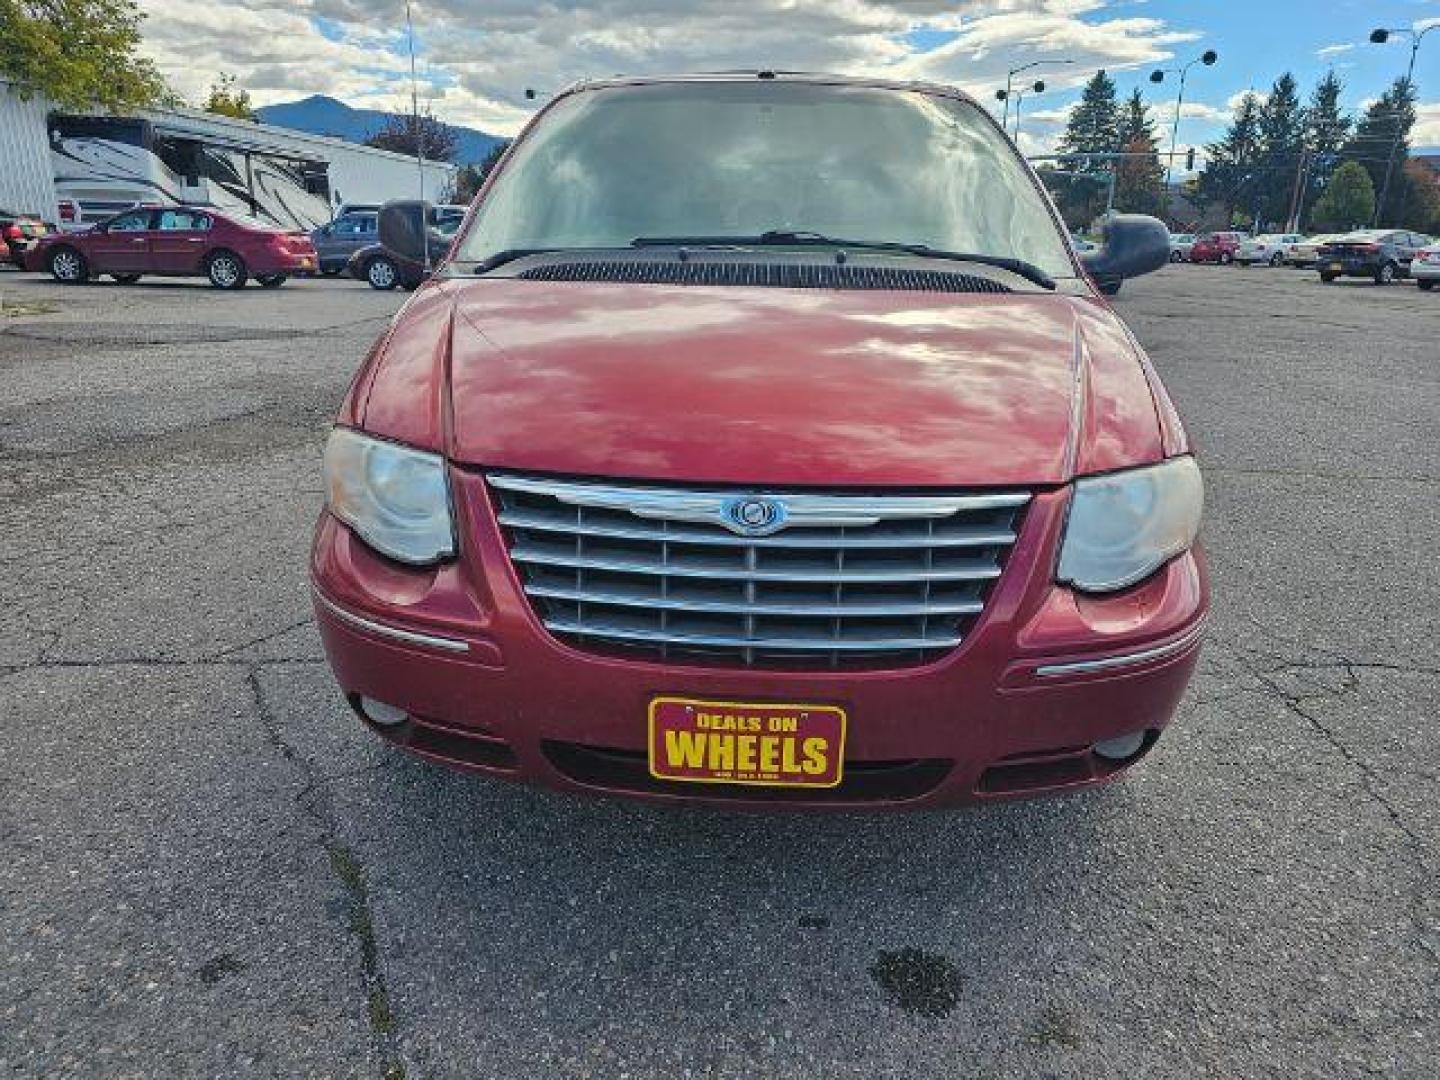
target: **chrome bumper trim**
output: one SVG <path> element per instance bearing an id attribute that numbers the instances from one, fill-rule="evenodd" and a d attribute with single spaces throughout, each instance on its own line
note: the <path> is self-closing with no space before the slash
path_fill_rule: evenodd
<path id="1" fill-rule="evenodd" d="M 410 631 L 395 627 L 361 616 L 338 605 L 312 586 L 312 592 L 317 601 L 327 610 L 345 623 L 381 636 L 412 644 L 417 644 L 454 652 L 467 652 L 471 646 L 464 640 Z"/>
<path id="2" fill-rule="evenodd" d="M 1050 677 L 1115 669 L 1163 658 L 1182 651 L 1197 641 L 1203 635 L 1204 622 L 1194 627 L 1180 638 L 1165 644 L 1136 652 L 1093 659 L 1037 666 L 1035 674 L 1040 677 Z"/>

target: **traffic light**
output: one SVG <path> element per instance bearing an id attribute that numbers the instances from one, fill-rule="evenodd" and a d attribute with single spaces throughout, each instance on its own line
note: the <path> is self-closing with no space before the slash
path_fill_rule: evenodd
<path id="1" fill-rule="evenodd" d="M 1185 166 L 1187 171 L 1193 172 L 1195 167 L 1196 152 L 1194 146 L 1187 149 L 1186 158 L 1186 164 Z"/>

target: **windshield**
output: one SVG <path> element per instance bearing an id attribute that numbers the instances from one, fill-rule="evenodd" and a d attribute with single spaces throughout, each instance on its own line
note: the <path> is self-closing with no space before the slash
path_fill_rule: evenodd
<path id="1" fill-rule="evenodd" d="M 576 93 L 559 102 L 519 145 L 482 204 L 456 258 L 478 262 L 504 250 L 540 248 L 624 247 L 643 237 L 745 237 L 777 231 L 821 234 L 857 241 L 902 243 L 1024 260 L 1059 278 L 1075 274 L 1064 237 L 1019 158 L 974 104 L 916 91 L 754 80 L 612 87 Z"/>

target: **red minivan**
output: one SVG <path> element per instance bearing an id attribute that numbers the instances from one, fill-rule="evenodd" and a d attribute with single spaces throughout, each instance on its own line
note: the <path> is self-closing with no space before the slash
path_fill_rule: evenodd
<path id="1" fill-rule="evenodd" d="M 1195 263 L 1215 263 L 1227 265 L 1233 262 L 1241 245 L 1246 238 L 1246 234 L 1238 232 L 1212 232 L 1199 235 L 1192 246 L 1189 261 Z"/>
<path id="2" fill-rule="evenodd" d="M 748 806 L 920 806 L 1038 794 L 1104 783 L 1144 756 L 1169 722 L 1197 661 L 1209 590 L 1199 545 L 1202 480 L 1177 413 L 1136 340 L 1090 282 L 1166 265 L 1169 234 L 1154 218 L 1117 217 L 1083 267 L 1036 177 L 982 106 L 951 87 L 760 72 L 585 82 L 548 103 L 489 178 L 445 262 L 403 308 L 362 364 L 325 448 L 326 503 L 313 540 L 311 573 L 317 621 L 336 681 L 362 721 L 388 742 L 436 762 L 569 790 Z M 397 251 L 421 234 L 396 206 L 382 213 L 381 240 Z"/>
<path id="3" fill-rule="evenodd" d="M 318 261 L 311 239 L 304 231 L 277 229 L 255 220 L 224 214 L 209 208 L 144 206 L 133 208 L 85 230 L 48 235 L 26 253 L 26 269 L 48 271 L 59 282 L 77 285 L 103 273 L 126 285 L 145 275 L 170 276 L 204 276 L 217 288 L 234 289 L 243 287 L 252 275 L 263 288 L 279 287 L 291 274 L 315 271 Z"/>

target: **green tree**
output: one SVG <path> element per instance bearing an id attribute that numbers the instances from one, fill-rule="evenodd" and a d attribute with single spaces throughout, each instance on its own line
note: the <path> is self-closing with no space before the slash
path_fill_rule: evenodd
<path id="1" fill-rule="evenodd" d="M 1368 224 L 1374 211 L 1375 203 L 1374 185 L 1367 170 L 1359 162 L 1347 161 L 1338 168 L 1313 209 L 1313 219 L 1320 228 L 1333 231 L 1346 230 Z"/>
<path id="2" fill-rule="evenodd" d="M 1118 111 L 1116 126 L 1116 142 L 1118 146 L 1123 147 L 1142 137 L 1153 145 L 1158 142 L 1154 120 L 1150 114 L 1150 108 L 1144 100 L 1140 90 L 1136 87 Z"/>
<path id="3" fill-rule="evenodd" d="M 1399 209 L 1397 224 L 1415 231 L 1432 234 L 1440 233 L 1440 177 L 1420 161 L 1408 160 L 1401 172 L 1402 193 Z"/>
<path id="4" fill-rule="evenodd" d="M 79 111 L 98 109 L 120 111 L 156 104 L 170 95 L 154 64 L 136 53 L 141 40 L 139 27 L 143 17 L 132 0 L 0 0 L 0 72 L 25 100 L 41 94 L 64 110 Z"/>
<path id="5" fill-rule="evenodd" d="M 429 160 L 440 161 L 454 161 L 457 145 L 455 132 L 428 112 L 419 114 L 392 114 L 382 129 L 366 139 L 366 145 L 412 156 L 417 154 Z"/>
<path id="6" fill-rule="evenodd" d="M 1378 207 L 1380 224 L 1393 224 L 1403 198 L 1403 184 L 1398 182 L 1409 153 L 1408 137 L 1415 121 L 1415 90 L 1413 85 L 1402 76 L 1377 100 L 1369 106 L 1342 151 L 1343 161 L 1360 163 L 1369 174 L 1374 188 L 1378 193 L 1383 188 L 1388 164 L 1393 160 L 1391 185 L 1385 206 Z"/>
<path id="7" fill-rule="evenodd" d="M 1120 152 L 1129 155 L 1113 164 L 1116 175 L 1115 208 L 1122 211 L 1166 217 L 1168 208 L 1164 187 L 1164 171 L 1156 151 L 1155 124 L 1140 92 L 1136 88 L 1121 108 L 1118 120 L 1118 133 Z"/>
<path id="8" fill-rule="evenodd" d="M 1115 208 L 1120 211 L 1147 214 L 1163 218 L 1170 216 L 1164 182 L 1164 172 L 1151 139 L 1142 134 L 1124 145 L 1123 152 L 1128 155 L 1116 163 Z"/>
<path id="9" fill-rule="evenodd" d="M 1306 204 L 1311 204 L 1328 183 L 1339 163 L 1339 155 L 1350 134 L 1351 120 L 1341 111 L 1340 100 L 1345 85 L 1333 71 L 1329 71 L 1317 84 L 1311 96 L 1305 115 L 1304 149 L 1309 153 L 1305 199 Z"/>
<path id="10" fill-rule="evenodd" d="M 1109 153 L 1117 152 L 1120 142 L 1121 111 L 1116 96 L 1116 85 L 1102 68 L 1085 85 L 1081 99 L 1068 118 L 1066 130 L 1059 143 L 1061 152 L 1070 154 Z M 1082 162 L 1074 162 L 1070 167 L 1077 171 L 1109 171 L 1109 162 Z"/>
<path id="11" fill-rule="evenodd" d="M 1120 111 L 1114 82 L 1102 68 L 1086 83 L 1080 100 L 1070 114 L 1065 132 L 1059 142 L 1060 152 L 1068 154 L 1112 154 L 1119 150 Z M 1107 184 L 1072 177 L 1058 193 L 1061 210 L 1067 221 L 1089 223 L 1103 208 Z M 1090 161 L 1082 158 L 1067 162 L 1064 167 L 1068 171 L 1090 174 L 1106 174 L 1113 168 L 1115 163 L 1107 160 Z"/>
<path id="12" fill-rule="evenodd" d="M 250 96 L 247 90 L 236 88 L 236 79 L 232 74 L 221 73 L 216 82 L 211 84 L 208 98 L 203 109 L 208 112 L 233 118 L 251 121 L 257 120 Z"/>
<path id="13" fill-rule="evenodd" d="M 1250 204 L 1260 219 L 1272 227 L 1278 227 L 1287 222 L 1294 196 L 1305 132 L 1305 114 L 1300 102 L 1297 82 L 1291 73 L 1287 72 L 1276 79 L 1259 111 L 1258 122 L 1260 145 L 1260 161 Z"/>
<path id="14" fill-rule="evenodd" d="M 495 166 L 510 144 L 508 140 L 501 140 L 491 147 L 483 160 L 477 164 L 468 164 L 461 166 L 457 173 L 454 194 L 454 202 L 468 203 L 473 200 Z"/>
<path id="15" fill-rule="evenodd" d="M 1230 126 L 1221 140 L 1206 147 L 1206 166 L 1199 179 L 1197 189 L 1206 203 L 1217 203 L 1225 208 L 1227 216 L 1232 219 L 1238 206 L 1252 204 L 1251 183 L 1256 174 L 1261 147 L 1259 121 L 1261 105 L 1254 93 L 1248 93 L 1240 100 Z"/>

